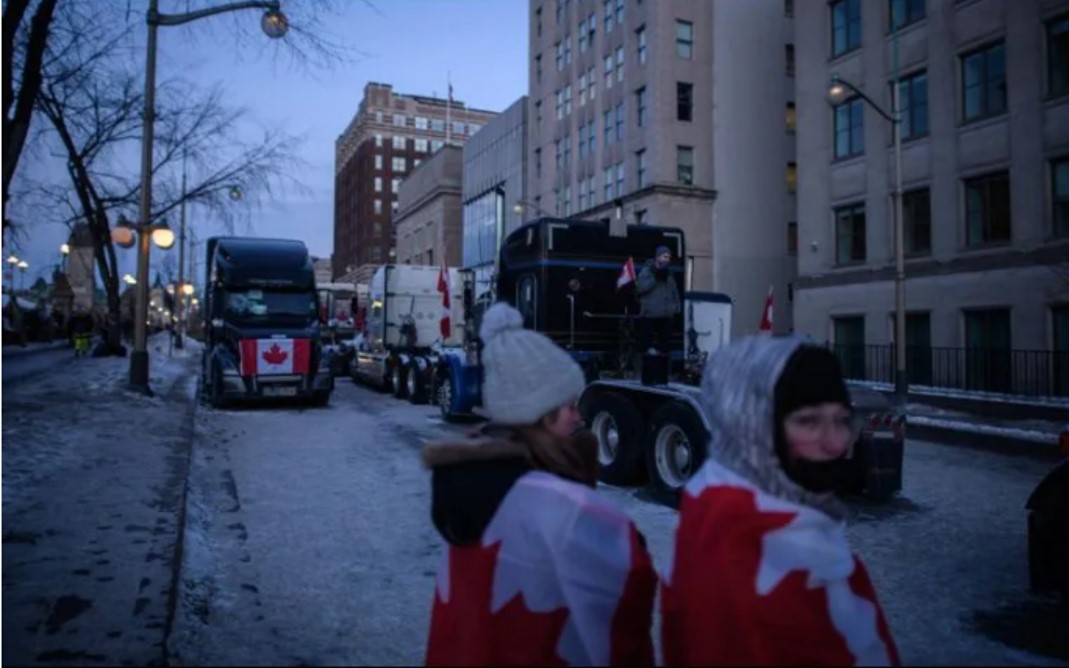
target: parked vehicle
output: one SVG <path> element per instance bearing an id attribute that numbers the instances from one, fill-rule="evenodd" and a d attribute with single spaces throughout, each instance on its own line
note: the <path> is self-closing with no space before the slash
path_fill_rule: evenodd
<path id="1" fill-rule="evenodd" d="M 376 271 L 370 282 L 365 332 L 361 345 L 354 353 L 349 368 L 353 379 L 381 388 L 414 403 L 425 403 L 433 382 L 434 370 L 443 349 L 460 346 L 463 336 L 462 286 L 459 273 L 455 268 L 445 269 L 431 266 L 407 265 L 385 265 Z M 441 280 L 447 277 L 445 290 L 450 300 L 448 333 L 444 336 L 441 330 L 444 312 L 443 291 L 439 289 Z"/>
<path id="2" fill-rule="evenodd" d="M 1060 449 L 1065 458 L 1050 471 L 1039 483 L 1026 503 L 1030 586 L 1037 593 L 1052 592 L 1060 595 L 1064 604 L 1069 608 L 1069 423 L 1060 435 Z"/>
<path id="3" fill-rule="evenodd" d="M 606 222 L 541 219 L 510 233 L 500 251 L 496 297 L 512 304 L 523 314 L 526 326 L 546 334 L 574 356 L 585 369 L 589 383 L 579 403 L 583 416 L 598 438 L 602 481 L 612 484 L 632 484 L 646 478 L 657 488 L 675 494 L 704 460 L 710 426 L 698 400 L 698 383 L 706 356 L 730 339 L 732 301 L 726 295 L 679 290 L 684 296 L 684 310 L 676 318 L 667 382 L 642 382 L 634 378 L 636 300 L 629 292 L 617 290 L 617 281 L 626 262 L 648 259 L 661 244 L 672 249 L 671 277 L 683 283 L 689 274 L 683 233 L 680 229 L 650 226 L 628 226 L 625 236 L 612 236 Z M 855 488 L 839 490 L 845 493 L 860 493 L 874 499 L 886 499 L 900 489 L 905 423 L 882 394 L 865 388 L 852 387 L 852 402 L 866 424 L 851 454 L 860 469 Z M 475 303 L 472 294 L 464 295 L 468 323 L 463 344 L 440 355 L 434 379 L 436 404 L 446 420 L 479 413 L 481 403 L 481 377 Z"/>
<path id="4" fill-rule="evenodd" d="M 319 307 L 311 257 L 302 241 L 232 237 L 216 237 L 207 240 L 206 287 L 203 299 L 205 316 L 205 343 L 202 361 L 201 394 L 214 406 L 222 406 L 233 400 L 254 400 L 285 397 L 304 398 L 320 406 L 328 403 L 334 384 L 320 337 Z"/>

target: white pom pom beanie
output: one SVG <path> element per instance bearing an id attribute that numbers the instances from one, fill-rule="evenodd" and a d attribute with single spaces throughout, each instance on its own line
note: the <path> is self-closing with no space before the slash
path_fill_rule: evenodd
<path id="1" fill-rule="evenodd" d="M 502 302 L 498 302 L 485 312 L 481 326 L 483 377 L 482 398 L 484 407 L 493 423 L 514 426 L 533 424 L 554 409 L 578 398 L 585 386 L 584 374 L 579 365 L 564 351 L 543 334 L 523 328 L 523 318 L 517 310 Z"/>

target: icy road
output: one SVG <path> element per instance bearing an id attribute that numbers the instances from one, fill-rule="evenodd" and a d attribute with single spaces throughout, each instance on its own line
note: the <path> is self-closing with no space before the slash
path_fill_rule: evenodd
<path id="1" fill-rule="evenodd" d="M 420 467 L 418 453 L 424 442 L 471 428 L 443 424 L 431 407 L 415 406 L 357 386 L 341 377 L 329 409 L 275 408 L 219 411 L 198 409 L 189 485 L 184 549 L 177 614 L 169 648 L 173 664 L 421 664 L 436 570 L 442 546 L 429 517 L 429 475 Z M 1027 594 L 1024 502 L 1050 463 L 912 441 L 908 445 L 905 493 L 888 507 L 855 506 L 850 531 L 854 545 L 868 563 L 906 664 L 959 664 L 1065 665 L 1069 658 L 1069 621 L 1053 602 Z M 668 559 L 676 512 L 647 500 L 641 491 L 604 488 L 640 524 L 659 568 Z"/>

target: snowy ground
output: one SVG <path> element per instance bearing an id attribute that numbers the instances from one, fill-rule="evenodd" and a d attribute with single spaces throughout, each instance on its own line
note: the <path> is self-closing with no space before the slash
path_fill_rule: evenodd
<path id="1" fill-rule="evenodd" d="M 70 349 L 4 360 L 2 464 L 3 476 L 3 661 L 6 665 L 67 662 L 134 665 L 159 664 L 164 659 L 163 644 L 167 625 L 188 444 L 189 402 L 185 401 L 196 349 L 168 358 L 165 337 L 150 341 L 151 381 L 158 394 L 151 398 L 124 390 L 130 360 L 122 358 L 74 358 Z"/>
<path id="2" fill-rule="evenodd" d="M 423 659 L 433 580 L 442 545 L 429 518 L 429 476 L 419 466 L 418 453 L 425 441 L 463 432 L 463 427 L 444 425 L 429 406 L 417 407 L 353 385 L 343 377 L 328 409 L 305 409 L 295 406 L 221 411 L 199 408 L 189 488 L 189 509 L 179 606 L 169 647 L 173 664 L 420 664 Z M 1030 491 L 1051 465 L 1045 461 L 911 441 L 907 448 L 905 491 L 888 506 L 855 505 L 849 534 L 871 571 L 907 664 L 961 664 L 1068 665 L 1069 621 L 1053 602 L 1027 594 L 1024 503 Z M 669 556 L 676 511 L 647 501 L 642 491 L 606 488 L 602 489 L 639 523 L 659 568 Z"/>

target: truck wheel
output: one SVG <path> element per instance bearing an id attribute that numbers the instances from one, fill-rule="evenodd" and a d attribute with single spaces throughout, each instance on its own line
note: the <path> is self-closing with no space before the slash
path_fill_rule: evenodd
<path id="1" fill-rule="evenodd" d="M 661 492 L 678 493 L 693 474 L 703 464 L 706 457 L 709 435 L 701 420 L 691 407 L 681 402 L 673 401 L 658 408 L 651 418 L 652 436 L 646 452 L 646 463 L 652 483 Z"/>
<path id="2" fill-rule="evenodd" d="M 390 377 L 390 390 L 394 397 L 400 399 L 406 398 L 408 394 L 406 367 L 399 359 L 394 359 L 391 366 Z"/>
<path id="3" fill-rule="evenodd" d="M 458 416 L 452 411 L 453 398 L 456 393 L 452 377 L 447 373 L 437 384 L 435 395 L 435 400 L 438 406 L 442 418 L 447 422 L 454 422 Z"/>
<path id="4" fill-rule="evenodd" d="M 422 404 L 426 402 L 426 394 L 423 380 L 421 370 L 416 361 L 409 362 L 406 372 L 406 387 L 408 400 L 413 404 Z"/>
<path id="5" fill-rule="evenodd" d="M 646 431 L 642 415 L 635 403 L 618 393 L 608 393 L 596 392 L 585 397 L 580 407 L 581 413 L 598 441 L 599 478 L 606 483 L 616 485 L 627 485 L 636 482 L 641 471 L 643 448 L 643 437 Z"/>

